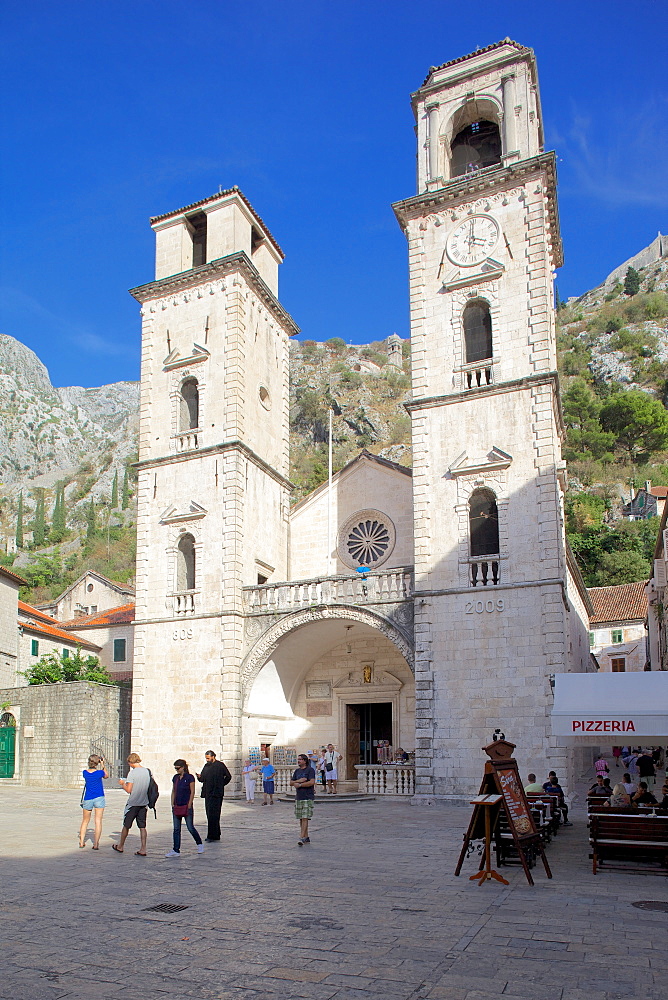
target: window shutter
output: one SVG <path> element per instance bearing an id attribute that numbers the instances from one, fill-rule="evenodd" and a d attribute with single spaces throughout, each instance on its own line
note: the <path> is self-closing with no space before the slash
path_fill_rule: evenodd
<path id="1" fill-rule="evenodd" d="M 665 559 L 661 558 L 654 561 L 654 578 L 656 586 L 660 588 L 666 587 L 667 582 L 666 573 L 666 564 Z"/>

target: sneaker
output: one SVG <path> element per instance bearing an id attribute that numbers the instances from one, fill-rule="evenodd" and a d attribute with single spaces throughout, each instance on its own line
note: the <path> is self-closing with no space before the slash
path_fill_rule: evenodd
<path id="1" fill-rule="evenodd" d="M 197 853 L 201 854 L 204 853 L 204 847 L 201 843 L 197 845 Z"/>
<path id="2" fill-rule="evenodd" d="M 563 825 L 566 827 L 567 826 L 573 826 L 573 823 L 569 821 L 564 821 Z"/>
<path id="3" fill-rule="evenodd" d="M 176 857 L 180 857 L 180 852 L 173 850 L 172 850 L 165 855 L 166 858 Z"/>
<path id="4" fill-rule="evenodd" d="M 309 844 L 310 842 L 310 838 L 308 837 L 304 838 L 302 838 L 302 844 Z"/>
<path id="5" fill-rule="evenodd" d="M 298 846 L 304 846 L 305 840 L 303 839 L 299 839 L 297 842 Z"/>

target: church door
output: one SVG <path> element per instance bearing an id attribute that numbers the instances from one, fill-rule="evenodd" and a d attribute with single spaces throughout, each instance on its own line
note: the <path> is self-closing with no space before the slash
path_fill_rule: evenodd
<path id="1" fill-rule="evenodd" d="M 13 778 L 15 767 L 15 746 L 16 730 L 15 726 L 9 726 L 5 727 L 0 727 L 0 778 Z"/>
<path id="2" fill-rule="evenodd" d="M 362 706 L 354 704 L 346 705 L 347 713 L 346 754 L 346 776 L 347 780 L 356 780 L 357 776 L 355 765 L 360 764 L 360 743 L 361 721 L 361 712 Z"/>

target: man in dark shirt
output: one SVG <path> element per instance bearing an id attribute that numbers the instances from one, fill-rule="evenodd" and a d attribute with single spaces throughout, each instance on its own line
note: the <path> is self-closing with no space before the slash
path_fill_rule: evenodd
<path id="1" fill-rule="evenodd" d="M 568 820 L 568 807 L 564 799 L 564 792 L 558 781 L 557 775 L 550 771 L 551 779 L 544 787 L 544 791 L 548 794 L 559 796 L 559 803 L 564 822 L 564 826 L 570 826 L 574 825 Z"/>
<path id="2" fill-rule="evenodd" d="M 588 796 L 602 796 L 609 797 L 611 793 L 611 789 L 607 788 L 604 783 L 604 779 L 603 775 L 599 775 L 596 780 L 595 784 L 588 789 Z"/>
<path id="3" fill-rule="evenodd" d="M 648 788 L 653 788 L 655 777 L 655 768 L 653 759 L 650 753 L 644 750 L 637 760 L 637 767 L 639 775 L 647 784 Z"/>
<path id="4" fill-rule="evenodd" d="M 297 846 L 303 846 L 310 843 L 308 832 L 308 824 L 313 815 L 315 794 L 315 770 L 311 767 L 307 755 L 301 753 L 298 757 L 298 768 L 294 771 L 290 784 L 296 789 L 295 816 L 300 822 L 300 838 Z"/>
<path id="5" fill-rule="evenodd" d="M 632 801 L 639 804 L 648 805 L 656 805 L 657 801 L 655 797 L 648 789 L 647 783 L 644 781 L 640 781 L 638 790 L 632 798 Z"/>
<path id="6" fill-rule="evenodd" d="M 220 816 L 224 795 L 225 786 L 231 779 L 231 775 L 224 762 L 217 760 L 214 752 L 210 750 L 205 753 L 206 762 L 201 773 L 196 774 L 197 779 L 203 784 L 201 796 L 205 801 L 205 807 L 208 823 L 207 842 L 221 841 Z"/>

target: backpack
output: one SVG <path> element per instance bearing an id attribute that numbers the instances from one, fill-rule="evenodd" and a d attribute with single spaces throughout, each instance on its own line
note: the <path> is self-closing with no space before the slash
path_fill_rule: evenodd
<path id="1" fill-rule="evenodd" d="M 154 816 L 157 820 L 156 804 L 159 797 L 159 789 L 150 769 L 148 769 L 150 778 L 147 792 L 148 802 L 148 808 L 154 810 Z"/>

